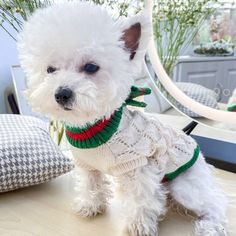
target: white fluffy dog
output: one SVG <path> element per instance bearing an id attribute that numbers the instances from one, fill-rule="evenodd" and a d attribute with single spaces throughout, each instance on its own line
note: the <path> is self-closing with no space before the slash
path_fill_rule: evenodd
<path id="1" fill-rule="evenodd" d="M 236 89 L 234 89 L 230 98 L 229 97 L 228 106 L 236 105 Z"/>
<path id="2" fill-rule="evenodd" d="M 196 213 L 198 217 L 195 224 L 196 235 L 206 236 L 210 235 L 214 236 L 227 235 L 224 229 L 226 200 L 217 188 L 211 175 L 211 171 L 201 154 L 197 145 L 191 137 L 162 124 L 158 120 L 138 111 L 130 111 L 125 105 L 127 98 L 131 99 L 144 91 L 133 87 L 135 73 L 140 69 L 151 33 L 151 25 L 144 12 L 132 18 L 115 20 L 102 8 L 88 3 L 76 1 L 55 5 L 45 9 L 38 10 L 25 25 L 24 29 L 19 38 L 19 47 L 22 64 L 27 76 L 27 98 L 33 109 L 52 118 L 64 121 L 66 125 L 66 136 L 71 145 L 73 154 L 77 164 L 82 168 L 83 180 L 80 186 L 79 194 L 75 201 L 75 210 L 79 215 L 89 217 L 94 216 L 105 211 L 110 195 L 109 185 L 104 173 L 115 177 L 122 190 L 124 207 L 126 214 L 126 227 L 131 236 L 156 236 L 158 232 L 158 222 L 166 210 L 167 195 L 186 208 Z"/>
<path id="3" fill-rule="evenodd" d="M 227 106 L 227 110 L 231 112 L 235 112 L 236 110 L 236 89 L 234 89 L 231 96 L 228 101 Z M 220 128 L 224 128 L 234 131 L 236 131 L 236 128 L 234 124 L 222 124 L 221 123 Z"/>

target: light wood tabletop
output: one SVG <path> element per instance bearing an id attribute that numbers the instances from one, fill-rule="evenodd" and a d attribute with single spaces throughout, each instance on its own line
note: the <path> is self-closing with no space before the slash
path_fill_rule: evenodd
<path id="1" fill-rule="evenodd" d="M 90 220 L 82 219 L 72 213 L 71 206 L 72 200 L 74 196 L 74 173 L 72 172 L 48 183 L 7 193 L 0 194 L 0 235 L 3 236 L 96 236 L 128 236 L 122 231 L 123 227 L 122 216 L 119 203 L 116 199 L 112 200 L 111 204 L 106 214 Z M 183 216 L 170 212 L 160 225 L 160 236 L 186 236 L 191 235 L 192 228 L 191 217 Z M 218 171 L 217 175 L 230 200 L 230 205 L 227 213 L 229 220 L 230 236 L 236 236 L 236 230 L 235 221 L 236 217 L 236 203 L 235 199 L 236 193 L 236 187 L 235 185 L 236 175 L 225 171 Z"/>

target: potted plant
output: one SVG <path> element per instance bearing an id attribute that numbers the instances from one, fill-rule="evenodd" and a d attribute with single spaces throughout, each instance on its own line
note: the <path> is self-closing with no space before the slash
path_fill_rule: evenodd
<path id="1" fill-rule="evenodd" d="M 214 12 L 214 8 L 211 7 L 219 0 L 154 0 L 153 19 L 153 30 L 156 47 L 158 54 L 163 66 L 167 73 L 171 77 L 179 55 L 185 51 L 192 42 L 201 26 L 205 20 Z M 165 97 L 170 101 L 174 101 L 171 95 L 167 92 L 158 79 L 156 80 L 157 86 Z M 165 100 L 162 106 L 168 108 L 169 104 L 167 105 Z M 148 59 L 146 63 L 149 63 Z"/>
<path id="2" fill-rule="evenodd" d="M 234 52 L 234 44 L 233 44 L 222 39 L 221 40 L 209 42 L 210 43 L 200 44 L 199 46 L 195 47 L 194 52 L 195 54 L 207 56 L 229 56 L 233 54 Z"/>
<path id="3" fill-rule="evenodd" d="M 214 10 L 211 6 L 218 0 L 156 0 L 153 15 L 154 38 L 155 37 L 157 51 L 164 68 L 169 75 L 171 75 L 176 62 L 179 55 L 190 45 L 202 24 L 207 17 L 213 13 Z"/>

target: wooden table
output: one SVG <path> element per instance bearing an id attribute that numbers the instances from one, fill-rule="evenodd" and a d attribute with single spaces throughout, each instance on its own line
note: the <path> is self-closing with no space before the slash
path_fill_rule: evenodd
<path id="1" fill-rule="evenodd" d="M 110 207 L 105 215 L 97 217 L 91 220 L 83 219 L 73 214 L 71 207 L 72 200 L 75 194 L 73 190 L 74 183 L 73 172 L 72 172 L 48 183 L 8 193 L 0 194 L 0 235 L 3 236 L 128 236 L 122 232 L 123 226 L 121 213 L 118 200 L 114 199 L 111 203 Z M 174 213 L 169 213 L 166 219 L 160 225 L 160 236 L 187 236 L 192 232 L 191 218 L 185 216 L 181 216 Z M 217 175 L 222 183 L 224 183 L 223 189 L 228 193 L 231 203 L 227 213 L 229 220 L 230 229 L 232 232 L 230 236 L 236 236 L 236 227 L 235 223 L 236 215 L 236 203 L 235 199 L 236 193 L 236 175 L 225 171 L 219 171 Z"/>

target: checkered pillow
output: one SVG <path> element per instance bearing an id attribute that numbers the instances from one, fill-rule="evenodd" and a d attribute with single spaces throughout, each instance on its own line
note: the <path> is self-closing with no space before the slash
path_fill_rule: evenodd
<path id="1" fill-rule="evenodd" d="M 176 82 L 175 85 L 187 95 L 194 100 L 202 104 L 212 108 L 219 109 L 217 101 L 219 100 L 219 95 L 217 95 L 214 91 L 197 84 L 192 83 Z M 174 105 L 180 110 L 187 115 L 191 117 L 202 117 L 189 109 L 183 106 L 179 103 L 176 101 L 174 101 Z"/>
<path id="2" fill-rule="evenodd" d="M 49 180 L 65 173 L 69 171 L 73 168 L 73 164 L 71 160 L 63 155 L 57 146 L 52 140 L 48 132 L 46 123 L 36 118 L 32 117 L 16 115 L 0 115 L 0 188 L 0 192 L 4 192 L 20 188 L 43 183 Z"/>

